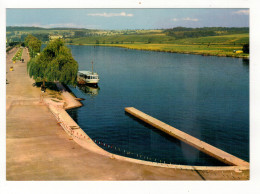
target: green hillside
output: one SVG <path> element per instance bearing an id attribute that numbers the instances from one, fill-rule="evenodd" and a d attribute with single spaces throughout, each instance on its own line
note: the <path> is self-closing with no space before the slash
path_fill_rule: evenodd
<path id="1" fill-rule="evenodd" d="M 175 43 L 180 44 L 209 44 L 207 43 L 214 44 L 244 44 L 249 43 L 249 34 L 234 34 L 230 35 L 212 36 L 205 37 L 193 38 L 188 38 L 176 40 Z"/>
<path id="2" fill-rule="evenodd" d="M 156 43 L 165 44 L 220 44 L 244 44 L 249 43 L 249 34 L 235 34 L 229 35 L 213 36 L 194 38 L 175 39 L 175 38 L 168 36 L 164 34 L 151 35 L 147 34 L 142 34 L 138 35 L 121 35 L 109 36 L 97 37 L 99 36 L 88 37 L 74 38 L 69 40 L 68 42 L 75 44 L 97 44 L 95 43 L 104 44 L 135 43 L 148 43 L 152 44 Z"/>

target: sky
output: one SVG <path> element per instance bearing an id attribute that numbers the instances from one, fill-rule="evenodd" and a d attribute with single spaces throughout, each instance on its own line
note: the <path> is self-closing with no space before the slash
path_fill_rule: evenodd
<path id="1" fill-rule="evenodd" d="M 195 9 L 183 9 L 179 8 L 173 9 L 116 9 L 15 9 L 6 9 L 6 22 L 7 26 L 32 26 L 49 28 L 58 27 L 67 27 L 78 28 L 97 29 L 114 30 L 137 29 L 154 29 L 171 28 L 180 26 L 187 27 L 249 27 L 249 9 L 233 9 L 229 8 L 211 9 L 207 8 Z"/>

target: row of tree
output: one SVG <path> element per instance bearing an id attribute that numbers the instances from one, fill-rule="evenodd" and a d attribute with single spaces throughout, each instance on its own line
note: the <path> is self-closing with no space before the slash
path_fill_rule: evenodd
<path id="1" fill-rule="evenodd" d="M 213 31 L 185 31 L 183 32 L 169 32 L 167 35 L 175 37 L 176 39 L 187 38 L 195 38 L 209 36 L 214 36 L 219 35 Z"/>
<path id="2" fill-rule="evenodd" d="M 25 46 L 28 47 L 30 56 L 32 58 L 36 56 L 38 52 L 39 53 L 40 53 L 41 45 L 42 44 L 40 40 L 35 37 L 31 35 L 28 35 L 25 39 Z"/>
<path id="3" fill-rule="evenodd" d="M 69 48 L 66 47 L 62 39 L 56 39 L 49 42 L 40 54 L 32 58 L 27 64 L 27 69 L 29 76 L 36 80 L 41 80 L 44 87 L 46 81 L 50 82 L 57 81 L 62 82 L 60 83 L 75 85 L 76 81 L 78 69 L 78 63 L 74 59 Z M 33 47 L 28 42 L 27 44 Z"/>
<path id="4" fill-rule="evenodd" d="M 250 48 L 249 49 L 249 44 L 245 44 L 244 46 L 243 44 L 243 50 L 242 48 L 243 52 L 244 53 L 245 53 L 249 54 Z"/>
<path id="5" fill-rule="evenodd" d="M 245 27 L 240 28 L 230 27 L 232 28 L 224 27 L 211 27 L 195 28 L 177 27 L 174 28 L 165 30 L 166 35 L 175 37 L 176 39 L 189 38 L 195 38 L 209 36 L 216 36 L 222 34 L 234 34 L 249 33 L 249 28 Z"/>
<path id="6" fill-rule="evenodd" d="M 249 28 L 247 27 L 206 27 L 196 28 L 180 27 L 175 27 L 171 29 L 166 29 L 168 30 L 175 31 L 173 32 L 188 31 L 218 31 L 234 33 L 249 33 Z"/>

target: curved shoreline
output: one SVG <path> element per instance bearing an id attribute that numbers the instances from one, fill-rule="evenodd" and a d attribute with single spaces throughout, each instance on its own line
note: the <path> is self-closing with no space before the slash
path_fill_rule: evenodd
<path id="1" fill-rule="evenodd" d="M 66 43 L 69 45 L 82 46 L 97 46 L 112 47 L 127 48 L 125 49 L 136 50 L 146 51 L 161 52 L 170 53 L 187 54 L 197 55 L 206 56 L 210 56 L 223 57 L 227 57 L 238 58 L 245 59 L 249 60 L 250 59 L 249 55 L 247 56 L 236 55 L 224 54 L 217 54 L 202 52 L 196 52 L 184 51 L 180 51 L 166 50 L 154 48 L 155 49 L 137 48 L 133 48 L 126 45 L 122 45 L 118 44 L 119 45 L 105 44 L 70 44 Z M 184 44 L 183 46 L 185 46 Z"/>
<path id="2" fill-rule="evenodd" d="M 70 116 L 66 111 L 69 108 L 64 108 L 62 103 L 55 103 L 49 99 L 45 99 L 45 103 L 53 114 L 64 130 L 74 141 L 84 148 L 104 156 L 106 156 L 112 159 L 116 159 L 133 163 L 159 167 L 176 169 L 197 171 L 232 171 L 237 172 L 248 171 L 250 167 L 248 166 L 200 166 L 184 165 L 180 165 L 160 163 L 153 162 L 142 160 L 127 157 L 118 155 L 117 154 L 113 154 L 103 149 L 96 144 L 80 127 Z M 71 97 L 70 101 L 71 103 L 71 99 L 78 102 L 72 95 L 68 93 Z M 80 102 L 81 105 L 73 106 L 73 108 L 80 107 L 83 105 Z M 67 102 L 68 106 L 71 105 Z"/>

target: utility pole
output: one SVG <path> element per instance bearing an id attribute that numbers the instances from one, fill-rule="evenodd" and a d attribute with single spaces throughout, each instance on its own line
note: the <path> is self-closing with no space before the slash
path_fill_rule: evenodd
<path id="1" fill-rule="evenodd" d="M 92 76 L 93 74 L 93 60 L 92 62 Z"/>

